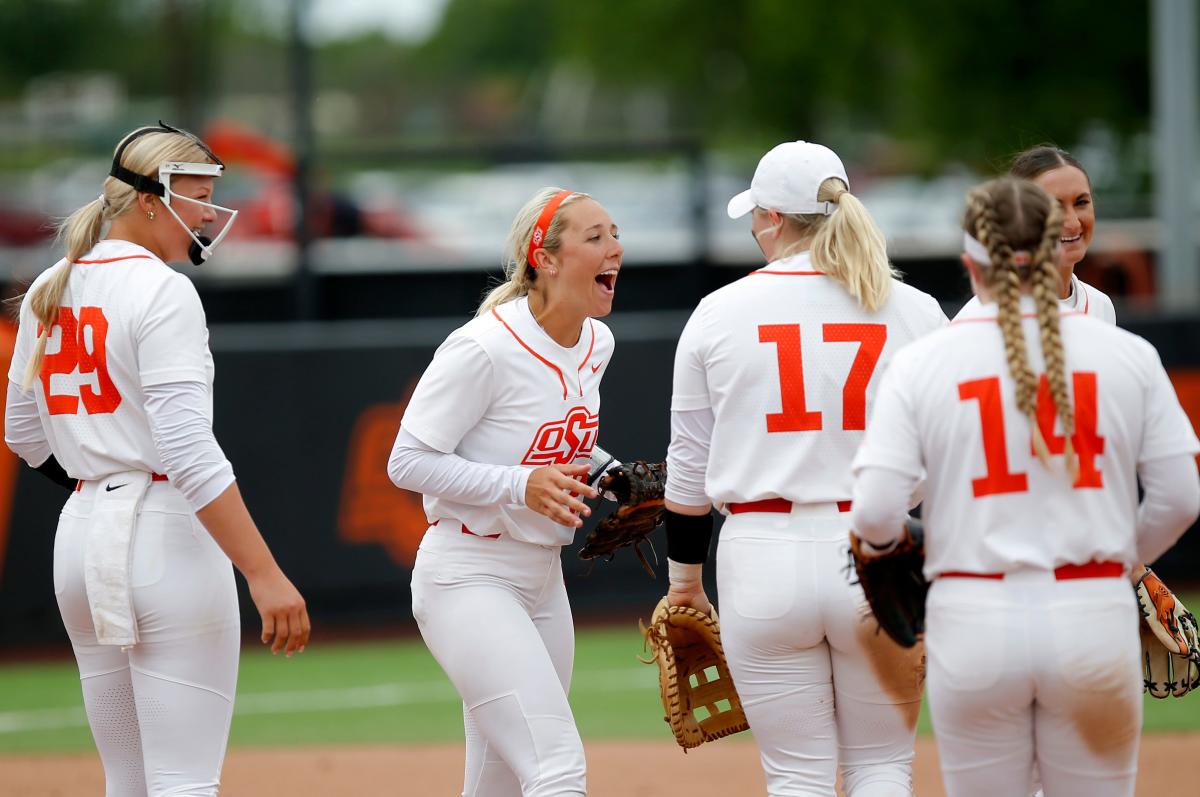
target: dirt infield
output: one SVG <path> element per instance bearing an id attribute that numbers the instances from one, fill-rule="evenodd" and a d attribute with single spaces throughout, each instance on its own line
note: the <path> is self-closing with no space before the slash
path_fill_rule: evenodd
<path id="1" fill-rule="evenodd" d="M 461 745 L 397 746 L 231 750 L 225 765 L 222 797 L 333 797 L 337 795 L 443 797 L 460 794 L 462 755 Z M 763 794 L 766 788 L 753 743 L 728 739 L 685 755 L 669 742 L 592 742 L 587 745 L 591 797 L 648 797 L 680 793 L 695 797 Z M 95 754 L 70 755 L 0 756 L 0 797 L 82 797 L 103 794 L 103 777 Z M 1143 739 L 1137 797 L 1177 792 L 1177 784 L 1200 781 L 1200 734 L 1157 734 Z M 915 772 L 916 794 L 923 797 L 943 796 L 933 740 L 924 738 L 918 742 Z"/>

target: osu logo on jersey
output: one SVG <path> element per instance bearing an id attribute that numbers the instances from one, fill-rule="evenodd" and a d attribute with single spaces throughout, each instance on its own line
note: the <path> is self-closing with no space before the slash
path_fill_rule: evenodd
<path id="1" fill-rule="evenodd" d="M 568 411 L 564 419 L 546 423 L 539 428 L 530 447 L 520 464 L 540 466 L 555 464 L 568 464 L 580 459 L 589 457 L 598 437 L 598 415 L 588 412 L 587 407 L 577 406 Z"/>

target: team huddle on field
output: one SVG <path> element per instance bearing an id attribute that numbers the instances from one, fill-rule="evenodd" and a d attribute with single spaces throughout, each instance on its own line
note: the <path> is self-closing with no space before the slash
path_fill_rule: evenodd
<path id="1" fill-rule="evenodd" d="M 927 694 L 946 790 L 950 797 L 1133 796 L 1144 693 L 1181 698 L 1200 684 L 1196 621 L 1149 568 L 1200 515 L 1199 442 L 1153 346 L 1116 326 L 1113 302 L 1073 274 L 1094 233 L 1091 183 L 1081 163 L 1048 145 L 1021 153 L 1006 176 L 983 183 L 965 196 L 962 261 L 975 295 L 950 321 L 934 298 L 904 283 L 888 260 L 884 238 L 830 148 L 795 140 L 764 154 L 748 189 L 729 200 L 730 218 L 746 217 L 766 265 L 705 297 L 690 316 L 676 348 L 665 463 L 622 462 L 599 446 L 601 383 L 616 346 L 608 325 L 624 254 L 618 226 L 599 201 L 577 190 L 542 188 L 518 211 L 505 246 L 505 279 L 438 348 L 409 401 L 385 468 L 395 486 L 422 494 L 428 523 L 412 573 L 412 612 L 424 641 L 461 696 L 466 744 L 463 797 L 555 797 L 587 794 L 584 749 L 569 702 L 575 635 L 560 554 L 602 498 L 618 506 L 587 538 L 583 556 L 605 556 L 665 526 L 669 589 L 643 629 L 660 677 L 666 719 L 684 749 L 750 728 L 772 797 L 835 795 L 911 796 L 913 751 L 922 697 Z M 119 143 L 101 195 L 63 223 L 67 252 L 25 294 L 7 394 L 5 442 L 31 466 L 70 490 L 55 537 L 54 588 L 80 671 L 83 698 L 111 797 L 216 796 L 233 708 L 240 632 L 233 566 L 244 574 L 273 651 L 303 651 L 311 631 L 304 600 L 280 570 L 243 504 L 231 466 L 211 432 L 213 367 L 203 309 L 193 284 L 165 263 L 207 260 L 237 217 L 211 200 L 224 164 L 199 138 L 162 124 L 133 131 Z M 717 510 L 725 516 L 716 548 L 719 618 L 703 587 Z"/>

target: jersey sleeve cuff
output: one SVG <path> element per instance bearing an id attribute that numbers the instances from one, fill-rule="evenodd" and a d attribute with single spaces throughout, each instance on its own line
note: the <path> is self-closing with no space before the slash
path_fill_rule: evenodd
<path id="1" fill-rule="evenodd" d="M 198 382 L 208 386 L 208 376 L 206 367 L 202 364 L 194 367 L 175 367 L 168 369 L 161 369 L 139 372 L 139 380 L 144 387 L 177 382 Z"/>
<path id="2" fill-rule="evenodd" d="M 879 468 L 895 472 L 914 479 L 921 480 L 925 478 L 925 470 L 921 467 L 912 467 L 900 464 L 893 460 L 888 459 L 885 455 L 875 454 L 864 456 L 861 448 L 851 465 L 851 473 L 856 476 L 868 468 Z"/>
<path id="3" fill-rule="evenodd" d="M 235 476 L 231 465 L 227 460 L 220 468 L 207 478 L 198 484 L 192 486 L 185 492 L 185 496 L 195 511 L 200 511 L 217 498 L 235 482 Z"/>
<path id="4" fill-rule="evenodd" d="M 692 492 L 674 485 L 668 480 L 664 493 L 665 500 L 684 506 L 702 506 L 711 504 L 711 499 L 702 491 L 698 491 Z"/>
<path id="5" fill-rule="evenodd" d="M 685 396 L 686 395 L 673 395 L 671 403 L 670 410 L 683 412 L 688 411 L 707 409 L 711 409 L 711 402 L 708 395 Z"/>
<path id="6" fill-rule="evenodd" d="M 402 427 L 421 442 L 431 448 L 444 454 L 453 453 L 456 444 L 447 440 L 434 429 L 426 428 L 423 424 L 403 421 Z"/>
<path id="7" fill-rule="evenodd" d="M 511 504 L 524 506 L 528 480 L 532 472 L 530 468 L 523 466 L 517 466 L 513 475 L 510 494 L 510 502 Z"/>

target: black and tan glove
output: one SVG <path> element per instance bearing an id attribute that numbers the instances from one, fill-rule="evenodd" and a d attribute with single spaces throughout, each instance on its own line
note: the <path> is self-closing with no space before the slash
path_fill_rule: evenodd
<path id="1" fill-rule="evenodd" d="M 904 533 L 890 548 L 878 549 L 851 532 L 850 537 L 850 549 L 856 573 L 870 608 L 881 628 L 900 646 L 910 649 L 921 640 L 925 626 L 925 603 L 929 585 L 923 574 L 924 561 L 923 528 L 919 520 L 910 517 L 905 520 Z"/>
<path id="2" fill-rule="evenodd" d="M 631 546 L 648 573 L 654 578 L 654 571 L 641 548 L 643 542 L 649 543 L 648 536 L 663 522 L 666 478 L 666 463 L 649 464 L 643 461 L 635 461 L 610 469 L 594 485 L 603 494 L 610 494 L 617 500 L 617 508 L 591 531 L 578 555 L 582 559 L 588 560 L 603 557 L 611 558 L 619 548 Z"/>
<path id="3" fill-rule="evenodd" d="M 1146 568 L 1135 589 L 1142 619 L 1140 633 L 1145 691 L 1155 698 L 1181 697 L 1200 686 L 1200 636 L 1196 619 L 1150 569 Z"/>

